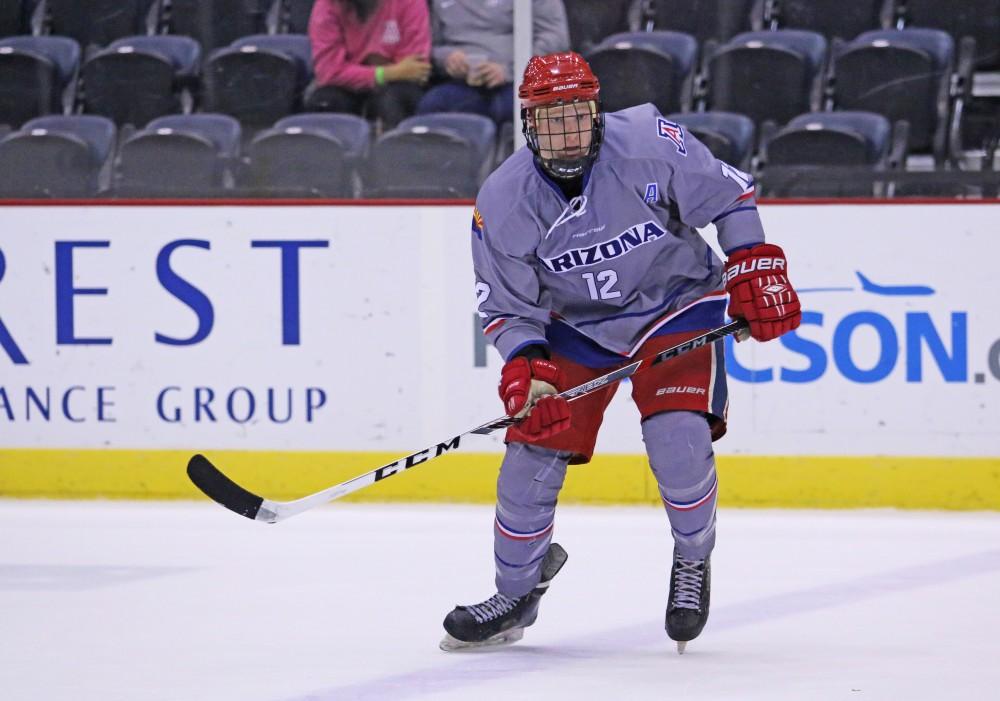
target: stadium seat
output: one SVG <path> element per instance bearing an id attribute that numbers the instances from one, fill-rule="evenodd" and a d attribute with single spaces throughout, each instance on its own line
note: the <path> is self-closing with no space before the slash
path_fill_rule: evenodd
<path id="1" fill-rule="evenodd" d="M 91 45 L 104 46 L 118 38 L 140 34 L 153 33 L 158 25 L 161 0 L 45 0 L 48 33 L 74 38 L 85 50 Z"/>
<path id="2" fill-rule="evenodd" d="M 796 29 L 812 31 L 822 34 L 829 39 L 837 38 L 849 40 L 866 31 L 890 27 L 894 5 L 893 0 L 855 0 L 848 2 L 841 0 L 772 0 L 764 20 L 771 28 Z"/>
<path id="3" fill-rule="evenodd" d="M 993 162 L 987 152 L 995 149 L 1000 138 L 1000 95 L 972 95 L 970 99 L 966 102 L 960 116 L 960 134 L 961 140 L 958 151 L 978 153 L 984 158 L 986 163 Z"/>
<path id="4" fill-rule="evenodd" d="M 496 126 L 493 121 L 479 115 L 464 113 L 434 113 L 430 114 L 412 116 L 405 119 L 397 125 L 397 129 L 410 130 L 452 131 L 462 138 L 467 140 L 475 147 L 475 157 L 481 162 L 487 162 L 493 157 L 496 137 Z"/>
<path id="5" fill-rule="evenodd" d="M 974 38 L 976 43 L 975 57 L 977 70 L 1000 70 L 1000 0 L 965 0 L 949 3 L 946 9 L 942 8 L 940 0 L 905 0 L 902 17 L 906 27 L 922 27 L 938 29 L 949 32 L 957 44 L 965 36 Z"/>
<path id="6" fill-rule="evenodd" d="M 783 197 L 870 197 L 876 192 L 870 179 L 856 177 L 850 169 L 873 172 L 890 170 L 890 155 L 894 163 L 901 162 L 905 154 L 893 151 L 892 129 L 888 120 L 881 115 L 867 112 L 817 112 L 797 116 L 763 145 L 765 166 L 761 175 L 762 191 L 766 196 Z"/>
<path id="7" fill-rule="evenodd" d="M 612 34 L 627 32 L 629 28 L 629 10 L 633 0 L 564 0 L 570 35 L 571 49 L 583 55 Z"/>
<path id="8" fill-rule="evenodd" d="M 15 127 L 36 116 L 63 111 L 63 105 L 72 104 L 75 80 L 80 60 L 80 47 L 74 40 L 65 37 L 43 36 L 18 36 L 0 40 L 0 123 Z"/>
<path id="9" fill-rule="evenodd" d="M 514 141 L 514 126 L 511 121 L 500 123 L 497 133 L 496 149 L 494 159 L 493 170 L 497 167 L 513 153 L 515 144 Z M 517 128 L 520 129 L 520 123 Z"/>
<path id="10" fill-rule="evenodd" d="M 821 103 L 827 42 L 821 34 L 800 30 L 776 30 L 740 34 L 714 50 L 707 60 L 708 85 L 706 95 L 708 109 L 742 113 L 752 118 L 759 126 L 769 120 L 781 126 L 796 115 L 817 109 Z"/>
<path id="11" fill-rule="evenodd" d="M 184 35 L 196 39 L 206 54 L 217 48 L 227 46 L 241 37 L 267 32 L 266 18 L 272 0 L 170 0 L 170 12 L 167 24 L 171 33 Z"/>
<path id="12" fill-rule="evenodd" d="M 279 27 L 282 33 L 307 34 L 309 19 L 315 0 L 279 0 L 280 5 L 279 9 L 281 16 L 279 23 Z"/>
<path id="13" fill-rule="evenodd" d="M 11 133 L 0 142 L 0 196 L 33 198 L 90 197 L 97 195 L 101 189 L 102 172 L 109 163 L 115 139 L 116 131 L 114 123 L 104 117 L 87 115 L 50 115 L 27 121 L 19 131 Z"/>
<path id="14" fill-rule="evenodd" d="M 374 144 L 365 179 L 365 195 L 369 197 L 430 198 L 473 198 L 493 164 L 493 150 L 496 138 L 496 128 L 492 120 L 478 115 L 458 113 L 439 113 L 408 118 L 392 130 L 382 135 Z"/>
<path id="15" fill-rule="evenodd" d="M 137 36 L 118 40 L 86 61 L 81 72 L 83 89 L 82 101 L 85 112 L 107 116 L 120 125 L 129 124 L 140 127 L 156 117 L 180 111 L 181 107 L 180 92 L 183 87 L 191 87 L 200 65 L 201 50 L 196 41 L 188 37 L 176 36 Z"/>
<path id="16" fill-rule="evenodd" d="M 353 161 L 360 161 L 367 157 L 370 145 L 372 130 L 370 122 L 356 115 L 337 113 L 304 113 L 283 118 L 273 125 L 275 129 L 285 129 L 298 127 L 323 130 L 339 140 L 343 145 L 347 157 Z"/>
<path id="17" fill-rule="evenodd" d="M 119 149 L 115 172 L 115 191 L 118 195 L 140 197 L 209 197 L 224 194 L 231 185 L 231 170 L 239 151 L 241 131 L 238 121 L 228 115 L 214 114 L 192 114 L 188 115 L 170 115 L 153 120 L 145 128 L 126 139 Z"/>
<path id="18" fill-rule="evenodd" d="M 946 32 L 930 29 L 867 31 L 841 47 L 834 57 L 835 90 L 833 100 L 836 109 L 868 111 L 881 114 L 894 123 L 905 119 L 909 125 L 909 148 L 912 153 L 932 154 L 939 163 L 945 160 L 948 148 L 951 80 L 955 67 L 954 42 Z"/>
<path id="19" fill-rule="evenodd" d="M 243 49 L 247 48 L 268 49 L 283 53 L 295 59 L 301 70 L 308 72 L 304 77 L 309 79 L 312 69 L 312 53 L 310 40 L 306 34 L 284 34 L 280 35 L 260 34 L 240 38 L 232 43 L 231 48 Z"/>
<path id="20" fill-rule="evenodd" d="M 744 171 L 750 171 L 751 159 L 754 152 L 756 131 L 754 121 L 744 115 L 725 112 L 688 112 L 668 115 L 667 118 L 681 125 L 696 136 L 712 153 L 715 157 Z"/>
<path id="21" fill-rule="evenodd" d="M 358 188 L 358 169 L 367 153 L 371 130 L 370 124 L 361 117 L 347 114 L 311 113 L 288 117 L 279 121 L 273 128 L 257 134 L 247 147 L 240 179 L 241 194 L 269 197 L 294 197 L 313 196 L 337 198 L 353 198 Z"/>
<path id="22" fill-rule="evenodd" d="M 601 84 L 601 101 L 606 111 L 615 111 L 651 101 L 662 113 L 687 110 L 690 106 L 694 70 L 696 66 L 698 49 L 697 41 L 690 35 L 668 31 L 653 31 L 615 34 L 608 37 L 587 54 L 587 59 Z"/>
<path id="23" fill-rule="evenodd" d="M 24 3 L 20 0 L 6 0 L 0 3 L 0 36 L 9 36 L 21 33 L 24 26 Z"/>
<path id="24" fill-rule="evenodd" d="M 645 0 L 643 10 L 643 27 L 648 30 L 670 30 L 691 34 L 701 43 L 708 40 L 725 41 L 739 33 L 760 28 L 753 25 L 752 16 L 761 14 L 759 8 L 764 0 Z"/>
<path id="25" fill-rule="evenodd" d="M 238 40 L 230 46 L 213 52 L 205 66 L 203 79 L 205 110 L 233 115 L 246 125 L 256 128 L 268 126 L 299 108 L 302 95 L 311 77 L 311 48 L 307 35 L 255 35 Z"/>

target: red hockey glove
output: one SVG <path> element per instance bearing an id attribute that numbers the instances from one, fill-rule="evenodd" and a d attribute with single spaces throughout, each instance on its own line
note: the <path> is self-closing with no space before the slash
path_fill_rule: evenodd
<path id="1" fill-rule="evenodd" d="M 529 361 L 526 357 L 518 356 L 505 364 L 502 370 L 499 388 L 499 394 L 508 416 L 519 418 L 526 417 L 519 423 L 512 426 L 510 430 L 515 440 L 530 442 L 547 438 L 570 428 L 570 411 L 567 399 L 556 396 L 563 381 L 562 373 L 557 365 L 548 360 L 537 358 Z"/>
<path id="2" fill-rule="evenodd" d="M 758 341 L 770 341 L 798 327 L 801 320 L 801 308 L 798 297 L 787 277 L 787 264 L 784 253 L 780 247 L 772 244 L 761 244 L 751 248 L 734 252 L 729 258 L 725 267 L 725 285 L 730 297 L 728 313 L 731 318 L 743 318 L 749 323 L 751 336 Z"/>

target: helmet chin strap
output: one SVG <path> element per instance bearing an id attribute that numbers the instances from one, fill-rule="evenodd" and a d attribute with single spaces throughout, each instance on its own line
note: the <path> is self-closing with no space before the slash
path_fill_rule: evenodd
<path id="1" fill-rule="evenodd" d="M 545 159 L 536 154 L 536 157 L 543 170 L 550 176 L 559 180 L 574 180 L 582 177 L 590 163 L 596 158 L 596 154 L 586 156 L 576 159 Z"/>

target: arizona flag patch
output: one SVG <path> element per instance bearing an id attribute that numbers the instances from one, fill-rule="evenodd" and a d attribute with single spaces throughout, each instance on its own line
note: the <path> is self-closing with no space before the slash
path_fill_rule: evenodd
<path id="1" fill-rule="evenodd" d="M 687 151 L 685 144 L 684 130 L 682 126 L 661 117 L 657 119 L 657 128 L 658 136 L 672 142 L 675 146 L 679 154 L 686 157 Z"/>
<path id="2" fill-rule="evenodd" d="M 484 224 L 483 218 L 478 209 L 479 208 L 474 208 L 472 220 L 472 232 L 482 241 L 482 237 Z"/>

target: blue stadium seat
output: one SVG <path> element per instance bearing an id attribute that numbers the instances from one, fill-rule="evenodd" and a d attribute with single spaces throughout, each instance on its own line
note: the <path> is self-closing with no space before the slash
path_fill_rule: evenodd
<path id="1" fill-rule="evenodd" d="M 23 0 L 6 0 L 0 3 L 0 36 L 7 36 L 19 34 L 23 31 L 24 27 L 25 10 Z"/>
<path id="2" fill-rule="evenodd" d="M 306 72 L 307 78 L 312 70 L 312 57 L 311 44 L 307 34 L 283 34 L 279 35 L 263 34 L 258 34 L 240 38 L 232 43 L 230 47 L 239 49 L 248 48 L 269 49 L 283 53 L 295 59 L 300 69 Z"/>
<path id="3" fill-rule="evenodd" d="M 893 14 L 894 0 L 852 0 L 848 2 L 841 0 L 771 0 L 765 20 L 771 28 L 798 29 L 812 31 L 822 34 L 829 39 L 837 38 L 849 40 L 864 32 L 887 27 L 891 25 Z"/>
<path id="4" fill-rule="evenodd" d="M 206 53 L 219 47 L 227 46 L 241 37 L 267 32 L 267 15 L 273 0 L 170 0 L 170 10 L 168 26 L 170 32 L 191 37 L 197 40 Z"/>
<path id="5" fill-rule="evenodd" d="M 948 31 L 959 48 L 958 71 L 962 76 L 966 51 L 973 55 L 974 70 L 988 73 L 1000 70 L 1000 0 L 965 0 L 948 4 L 947 11 L 942 11 L 940 2 L 933 0 L 908 0 L 901 7 L 901 19 L 907 28 L 931 28 Z M 1000 137 L 1000 97 L 995 88 L 986 87 L 965 99 L 956 124 L 950 125 L 960 131 L 950 147 L 951 154 L 966 151 L 982 154 L 986 159 Z M 965 42 L 974 41 L 974 48 L 967 48 Z M 988 79 L 981 84 L 988 86 L 996 80 Z"/>
<path id="6" fill-rule="evenodd" d="M 834 57 L 835 92 L 833 97 L 835 109 L 867 111 L 882 114 L 893 123 L 905 119 L 909 125 L 910 152 L 932 154 L 941 163 L 947 156 L 951 107 L 950 90 L 955 64 L 954 41 L 945 31 L 929 29 L 867 31 L 840 48 Z"/>
<path id="7" fill-rule="evenodd" d="M 564 0 L 570 36 L 571 49 L 584 55 L 610 35 L 629 31 L 629 12 L 633 0 Z"/>
<path id="8" fill-rule="evenodd" d="M 373 146 L 365 178 L 365 195 L 369 197 L 428 198 L 474 198 L 480 184 L 493 166 L 493 150 L 496 138 L 496 128 L 491 119 L 477 115 L 458 113 L 442 113 L 408 118 L 378 139 Z"/>
<path id="9" fill-rule="evenodd" d="M 102 189 L 102 173 L 109 165 L 116 134 L 114 123 L 104 117 L 84 115 L 53 115 L 36 118 L 25 123 L 19 131 L 10 134 L 0 141 L 0 196 L 37 198 L 76 197 L 93 197 Z"/>
<path id="10" fill-rule="evenodd" d="M 847 111 L 843 112 L 815 112 L 797 116 L 768 141 L 769 163 L 796 164 L 861 165 L 872 165 L 880 163 L 888 154 L 891 137 L 891 125 L 885 117 L 874 113 Z"/>
<path id="11" fill-rule="evenodd" d="M 36 116 L 63 111 L 63 104 L 72 104 L 76 77 L 80 59 L 80 47 L 74 39 L 52 36 L 16 36 L 0 40 L 0 123 L 15 127 Z"/>
<path id="12" fill-rule="evenodd" d="M 490 119 L 480 115 L 465 113 L 435 113 L 423 115 L 417 115 L 406 118 L 397 125 L 397 129 L 418 132 L 422 130 L 427 131 L 450 131 L 467 140 L 474 146 L 477 159 L 483 162 L 488 162 L 493 157 L 496 138 L 496 124 Z"/>
<path id="13" fill-rule="evenodd" d="M 343 144 L 348 158 L 359 161 L 367 157 L 371 139 L 371 124 L 365 119 L 352 114 L 332 113 L 304 113 L 286 117 L 275 123 L 274 129 L 304 128 L 321 130 L 336 138 Z"/>
<path id="14" fill-rule="evenodd" d="M 310 113 L 283 118 L 274 127 L 256 135 L 246 149 L 240 180 L 241 193 L 254 196 L 283 197 L 312 197 L 351 198 L 359 189 L 359 168 L 368 150 L 371 128 L 367 121 L 355 115 L 322 113 Z"/>
<path id="15" fill-rule="evenodd" d="M 760 28 L 754 25 L 752 18 L 761 14 L 759 7 L 763 0 L 649 0 L 644 3 L 643 16 L 644 30 L 670 30 L 690 34 L 703 44 L 706 40 L 725 41 L 739 33 Z"/>
<path id="16" fill-rule="evenodd" d="M 769 196 L 786 197 L 845 197 L 871 197 L 874 193 L 872 180 L 852 176 L 850 170 L 843 170 L 847 175 L 841 178 L 836 175 L 836 168 L 876 171 L 887 171 L 890 167 L 890 156 L 901 161 L 906 154 L 892 153 L 892 127 L 885 117 L 871 112 L 816 112 L 797 116 L 764 144 L 766 165 L 761 177 L 764 193 Z"/>
<path id="17" fill-rule="evenodd" d="M 715 157 L 744 171 L 750 171 L 750 160 L 754 153 L 756 129 L 753 120 L 744 115 L 725 112 L 688 112 L 668 115 L 669 119 L 681 125 L 696 136 L 712 153 Z"/>
<path id="18" fill-rule="evenodd" d="M 587 59 L 601 84 L 601 101 L 606 111 L 615 111 L 651 101 L 662 113 L 687 110 L 690 106 L 693 75 L 697 60 L 698 48 L 697 41 L 690 35 L 669 31 L 653 31 L 616 34 L 609 36 L 587 54 Z"/>
<path id="19" fill-rule="evenodd" d="M 209 111 L 230 114 L 248 126 L 258 128 L 269 126 L 279 119 L 299 109 L 303 93 L 312 76 L 311 49 L 307 35 L 255 35 L 238 40 L 230 46 L 213 52 L 206 63 L 203 76 L 205 108 Z"/>
<path id="20" fill-rule="evenodd" d="M 140 34 L 153 33 L 159 21 L 160 0 L 45 0 L 48 32 L 73 38 L 84 48 L 94 45 L 104 46 L 118 38 Z"/>
<path id="21" fill-rule="evenodd" d="M 714 50 L 707 62 L 708 69 L 707 108 L 746 114 L 759 125 L 767 121 L 782 125 L 796 115 L 818 108 L 821 102 L 827 43 L 821 34 L 801 30 L 779 30 L 743 33 Z"/>
<path id="22" fill-rule="evenodd" d="M 496 148 L 494 157 L 493 170 L 497 167 L 513 153 L 514 149 L 514 126 L 512 122 L 504 122 L 499 125 L 497 135 Z"/>
<path id="23" fill-rule="evenodd" d="M 279 29 L 281 33 L 304 34 L 308 33 L 308 25 L 310 16 L 315 0 L 279 0 L 280 5 L 279 9 L 280 13 Z"/>
<path id="24" fill-rule="evenodd" d="M 181 111 L 181 90 L 192 88 L 200 65 L 201 51 L 196 41 L 188 37 L 159 35 L 129 37 L 118 40 L 86 61 L 82 69 L 83 91 L 82 101 L 85 112 L 107 116 L 120 125 L 129 124 L 141 127 L 156 117 Z"/>
<path id="25" fill-rule="evenodd" d="M 238 155 L 241 137 L 241 129 L 238 121 L 228 115 L 214 114 L 167 115 L 151 121 L 145 128 L 126 139 L 119 150 L 115 175 L 115 190 L 118 195 L 145 197 L 209 197 L 225 194 L 232 185 L 232 168 Z"/>
<path id="26" fill-rule="evenodd" d="M 971 37 L 976 41 L 975 54 L 976 66 L 978 70 L 994 71 L 1000 69 L 1000 0 L 965 0 L 949 3 L 945 9 L 939 0 L 906 0 L 902 8 L 902 17 L 906 27 L 924 27 L 947 31 L 958 44 L 964 37 Z"/>

